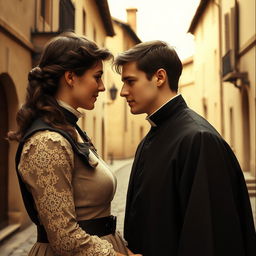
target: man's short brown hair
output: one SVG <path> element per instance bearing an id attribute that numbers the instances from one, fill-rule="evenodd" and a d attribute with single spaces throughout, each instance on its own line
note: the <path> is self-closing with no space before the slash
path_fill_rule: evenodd
<path id="1" fill-rule="evenodd" d="M 182 64 L 176 52 L 173 47 L 168 46 L 168 44 L 162 41 L 156 41 L 144 42 L 136 45 L 132 48 L 122 53 L 116 58 L 114 62 L 114 66 L 117 72 L 121 75 L 121 69 L 124 64 L 132 62 L 136 62 L 138 69 L 146 73 L 147 79 L 151 80 L 153 76 L 158 69 L 162 68 L 166 71 L 170 88 L 173 91 L 177 92 L 178 88 L 178 83 L 182 70 Z"/>

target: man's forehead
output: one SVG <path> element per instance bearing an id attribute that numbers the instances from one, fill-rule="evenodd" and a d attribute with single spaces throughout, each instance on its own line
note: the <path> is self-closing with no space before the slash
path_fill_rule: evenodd
<path id="1" fill-rule="evenodd" d="M 124 64 L 122 69 L 125 70 L 138 70 L 137 67 L 137 62 L 129 62 Z"/>
<path id="2" fill-rule="evenodd" d="M 136 62 L 129 62 L 131 63 L 127 63 L 123 65 L 122 70 L 122 77 L 127 76 L 136 76 L 134 75 L 140 71 L 138 70 Z"/>

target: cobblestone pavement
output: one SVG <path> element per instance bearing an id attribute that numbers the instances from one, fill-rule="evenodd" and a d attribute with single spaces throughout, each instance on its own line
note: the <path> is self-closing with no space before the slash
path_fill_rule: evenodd
<path id="1" fill-rule="evenodd" d="M 36 240 L 36 228 L 33 224 L 28 227 L 20 232 L 17 233 L 7 240 L 2 243 L 0 247 L 0 255 L 3 256 L 27 256 L 31 248 L 35 242 Z"/>
<path id="2" fill-rule="evenodd" d="M 15 248 L 14 251 L 7 255 L 10 256 L 27 256 L 34 243 L 36 242 L 36 231 L 34 231 L 29 238 L 25 242 L 18 246 L 18 248 Z"/>

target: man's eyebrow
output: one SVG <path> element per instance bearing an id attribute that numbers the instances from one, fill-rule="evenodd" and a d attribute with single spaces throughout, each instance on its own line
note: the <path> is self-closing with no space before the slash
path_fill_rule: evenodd
<path id="1" fill-rule="evenodd" d="M 103 70 L 100 70 L 95 73 L 97 74 L 101 74 L 102 75 L 103 74 Z"/>
<path id="2" fill-rule="evenodd" d="M 133 76 L 124 76 L 126 77 L 122 77 L 122 80 L 123 82 L 128 80 L 131 79 L 137 79 Z"/>

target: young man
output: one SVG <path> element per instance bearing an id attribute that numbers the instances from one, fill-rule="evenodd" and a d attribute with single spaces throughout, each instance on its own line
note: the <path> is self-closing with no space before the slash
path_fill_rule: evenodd
<path id="1" fill-rule="evenodd" d="M 248 194 L 242 171 L 234 154 L 229 146 L 212 126 L 203 118 L 188 108 L 182 96 L 177 94 L 179 77 L 182 71 L 182 65 L 175 51 L 162 41 L 153 41 L 139 44 L 118 56 L 115 62 L 116 69 L 122 76 L 123 85 L 120 96 L 125 97 L 133 114 L 147 113 L 151 128 L 149 132 L 138 147 L 133 165 L 128 189 L 124 233 L 125 238 L 128 242 L 128 247 L 135 253 L 140 253 L 146 256 L 168 255 L 173 256 L 225 256 L 229 255 L 236 256 L 255 255 L 256 238 L 251 208 Z"/>

